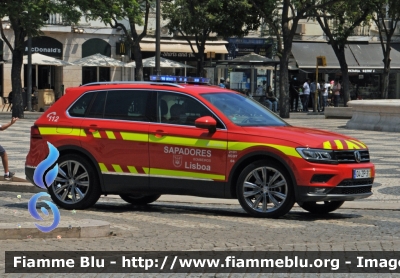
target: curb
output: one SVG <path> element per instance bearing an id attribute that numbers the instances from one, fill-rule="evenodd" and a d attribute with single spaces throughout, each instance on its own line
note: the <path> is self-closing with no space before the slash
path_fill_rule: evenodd
<path id="1" fill-rule="evenodd" d="M 47 190 L 43 189 L 37 187 L 23 179 L 18 179 L 23 181 L 0 181 L 0 191 L 18 192 L 27 193 L 37 193 L 42 192 Z"/>
<path id="2" fill-rule="evenodd" d="M 0 223 L 0 240 L 15 239 L 53 238 L 57 239 L 68 238 L 89 238 L 106 237 L 111 235 L 110 226 L 110 222 L 88 219 L 83 219 L 76 221 L 62 221 L 58 227 L 52 231 L 47 233 L 42 232 L 36 228 L 34 222 L 8 223 Z"/>

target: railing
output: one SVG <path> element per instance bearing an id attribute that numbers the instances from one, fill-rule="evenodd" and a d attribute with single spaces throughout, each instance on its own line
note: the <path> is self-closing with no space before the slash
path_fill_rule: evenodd
<path id="1" fill-rule="evenodd" d="M 48 25 L 67 25 L 68 23 L 68 21 L 64 19 L 61 15 L 62 14 L 49 14 L 49 20 L 48 20 L 44 22 Z"/>

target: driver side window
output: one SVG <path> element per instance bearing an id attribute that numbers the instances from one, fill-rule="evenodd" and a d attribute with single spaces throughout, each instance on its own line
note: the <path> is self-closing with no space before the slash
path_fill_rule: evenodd
<path id="1" fill-rule="evenodd" d="M 210 116 L 215 118 L 211 111 L 201 103 L 197 100 L 191 97 L 182 94 L 166 92 L 159 92 L 157 100 L 157 121 L 161 123 L 173 124 L 180 125 L 195 126 L 195 120 L 201 117 L 206 116 Z"/>

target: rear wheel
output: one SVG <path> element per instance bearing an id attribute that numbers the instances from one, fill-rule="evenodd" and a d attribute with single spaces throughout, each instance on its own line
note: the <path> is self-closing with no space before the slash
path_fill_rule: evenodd
<path id="1" fill-rule="evenodd" d="M 53 201 L 59 206 L 65 209 L 84 209 L 93 206 L 98 200 L 101 194 L 98 179 L 94 169 L 91 163 L 87 159 L 75 154 L 68 155 L 64 155 L 59 158 L 58 163 L 59 168 L 57 176 L 53 183 L 48 189 Z"/>
<path id="2" fill-rule="evenodd" d="M 154 195 L 149 195 L 131 194 L 120 194 L 120 197 L 125 201 L 134 205 L 145 205 L 153 202 L 157 200 L 161 195 L 156 194 Z"/>
<path id="3" fill-rule="evenodd" d="M 249 165 L 242 170 L 237 183 L 237 195 L 240 203 L 244 210 L 255 217 L 274 218 L 282 216 L 289 212 L 294 204 L 294 196 L 293 185 L 290 177 L 286 170 L 280 165 L 274 162 L 266 161 L 258 161 Z"/>
<path id="4" fill-rule="evenodd" d="M 298 202 L 298 205 L 308 212 L 316 214 L 326 214 L 336 210 L 342 206 L 344 202 L 345 201 L 325 201 L 320 203 L 314 202 Z"/>

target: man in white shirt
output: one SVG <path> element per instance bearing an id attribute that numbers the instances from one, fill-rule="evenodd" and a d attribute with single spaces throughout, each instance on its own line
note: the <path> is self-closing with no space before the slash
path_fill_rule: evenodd
<path id="1" fill-rule="evenodd" d="M 317 102 L 317 109 L 319 113 L 320 111 L 320 105 L 319 100 L 320 102 L 319 96 L 320 88 L 321 88 L 319 83 L 315 83 L 317 82 L 314 80 L 313 80 L 310 85 L 310 102 L 313 109 L 313 112 L 317 112 L 315 110 L 316 107 L 314 106 L 315 98 L 315 94 L 317 94 L 317 99 L 316 104 Z"/>
<path id="2" fill-rule="evenodd" d="M 329 82 L 325 82 L 325 80 L 322 80 L 323 88 L 321 99 L 321 104 L 322 112 L 323 112 L 328 103 L 327 104 L 329 90 L 330 88 L 330 84 Z"/>
<path id="3" fill-rule="evenodd" d="M 308 112 L 308 105 L 310 93 L 310 80 L 311 79 L 307 78 L 305 83 L 303 85 L 303 97 L 302 102 L 303 108 L 303 112 Z"/>

